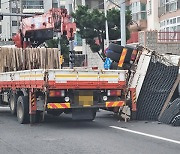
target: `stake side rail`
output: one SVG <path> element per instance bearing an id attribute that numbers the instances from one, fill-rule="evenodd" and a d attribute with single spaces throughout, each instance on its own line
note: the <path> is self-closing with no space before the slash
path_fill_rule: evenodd
<path id="1" fill-rule="evenodd" d="M 43 89 L 45 85 L 50 89 L 125 89 L 127 86 L 126 78 L 127 76 L 127 71 L 121 70 L 112 70 L 114 71 L 108 70 L 95 71 L 93 70 L 85 70 L 63 69 L 50 69 L 48 70 L 38 69 L 36 70 L 29 70 L 10 72 L 0 73 L 0 88 L 10 88 L 14 89 L 19 88 L 32 88 Z M 47 75 L 48 80 L 45 80 L 45 75 Z"/>
<path id="2" fill-rule="evenodd" d="M 0 88 L 9 88 L 13 89 L 22 88 L 32 88 L 43 89 L 44 85 L 45 85 L 44 76 L 45 70 L 41 69 L 36 69 L 32 70 L 28 70 L 18 71 L 8 72 L 0 73 Z"/>

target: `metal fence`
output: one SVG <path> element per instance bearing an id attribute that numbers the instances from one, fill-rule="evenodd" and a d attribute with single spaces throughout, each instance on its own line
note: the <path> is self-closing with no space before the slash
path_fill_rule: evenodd
<path id="1" fill-rule="evenodd" d="M 180 32 L 164 32 L 160 31 L 162 32 L 158 32 L 158 40 L 156 40 L 160 43 L 180 43 Z"/>

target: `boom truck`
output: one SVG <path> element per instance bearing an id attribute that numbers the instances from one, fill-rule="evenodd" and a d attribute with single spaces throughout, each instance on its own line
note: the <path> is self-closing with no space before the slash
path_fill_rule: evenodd
<path id="1" fill-rule="evenodd" d="M 74 54 L 73 47 L 73 39 L 76 28 L 75 23 L 72 23 L 66 9 L 61 9 L 51 9 L 46 13 L 22 19 L 19 31 L 13 38 L 16 48 L 0 48 L 1 57 L 0 62 L 0 104 L 8 104 L 12 114 L 17 116 L 18 121 L 22 124 L 30 122 L 32 124 L 44 119 L 45 113 L 58 116 L 62 113 L 72 113 L 72 119 L 79 120 L 95 120 L 97 109 L 103 109 L 112 111 L 119 114 L 127 121 L 129 118 L 136 119 L 137 107 L 137 101 L 152 57 L 157 56 L 154 52 L 142 47 L 120 46 L 116 44 L 110 44 L 106 51 L 105 55 L 112 60 L 110 69 L 104 70 L 89 68 L 73 68 L 73 58 Z M 40 44 L 49 39 L 52 39 L 55 32 L 66 35 L 69 40 L 70 48 L 70 68 L 64 69 L 60 69 L 60 52 L 53 49 L 44 49 L 37 48 Z"/>
<path id="2" fill-rule="evenodd" d="M 65 113 L 72 113 L 72 118 L 80 120 L 92 120 L 95 118 L 97 110 L 100 108 L 109 109 L 113 109 L 122 107 L 126 105 L 127 85 L 128 70 L 94 70 L 89 68 L 85 69 L 81 68 L 77 69 L 73 68 L 65 69 L 51 67 L 47 67 L 45 63 L 43 68 L 37 67 L 23 67 L 19 70 L 14 68 L 10 71 L 5 71 L 0 74 L 0 92 L 1 90 L 0 104 L 8 103 L 12 114 L 17 116 L 18 121 L 22 124 L 30 122 L 30 123 L 34 123 L 40 120 L 44 119 L 45 112 L 57 116 L 64 112 Z M 17 48 L 11 50 L 15 52 L 19 47 L 21 55 L 27 54 L 27 50 L 36 52 L 35 48 L 46 40 L 53 38 L 54 32 L 58 32 L 62 35 L 66 35 L 70 42 L 70 59 L 72 55 L 72 42 L 75 30 L 75 23 L 70 22 L 70 17 L 67 13 L 67 9 L 51 9 L 46 13 L 22 19 L 20 28 L 18 33 L 12 38 Z M 8 70 L 7 62 L 12 56 L 7 56 L 5 59 L 7 60 L 5 66 L 1 66 L 2 68 L 6 67 Z M 15 64 L 25 56 L 21 56 L 21 58 L 15 58 Z M 24 60 L 21 64 L 23 65 L 28 61 Z M 58 57 L 51 57 L 52 62 L 53 60 Z M 7 50 L 2 47 L 1 50 Z M 46 55 L 45 59 L 50 57 Z M 42 57 L 39 58 L 44 62 Z M 30 66 L 32 62 L 28 62 Z M 9 52 L 3 52 L 7 54 Z"/>

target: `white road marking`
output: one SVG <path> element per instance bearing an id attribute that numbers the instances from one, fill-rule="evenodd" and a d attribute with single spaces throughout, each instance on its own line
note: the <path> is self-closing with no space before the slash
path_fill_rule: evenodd
<path id="1" fill-rule="evenodd" d="M 153 138 L 165 141 L 174 143 L 179 144 L 180 144 L 180 141 L 175 140 L 162 137 L 154 135 L 149 134 L 136 131 L 135 131 L 128 129 L 115 126 L 108 126 L 115 129 L 117 129 L 128 132 L 140 135 L 145 136 L 152 138 Z"/>
<path id="2" fill-rule="evenodd" d="M 0 109 L 1 109 L 4 110 L 2 109 L 8 110 L 11 108 L 9 107 L 0 107 Z"/>

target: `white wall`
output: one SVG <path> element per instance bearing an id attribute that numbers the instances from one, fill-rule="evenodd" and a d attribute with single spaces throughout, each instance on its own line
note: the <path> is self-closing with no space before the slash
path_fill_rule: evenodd
<path id="1" fill-rule="evenodd" d="M 52 9 L 52 0 L 44 0 L 44 12 L 47 12 L 51 7 Z"/>
<path id="2" fill-rule="evenodd" d="M 147 30 L 159 30 L 160 28 L 159 20 L 158 15 L 158 0 L 147 0 Z M 151 6 L 150 8 L 150 4 L 151 2 Z"/>
<path id="3" fill-rule="evenodd" d="M 2 40 L 5 40 L 10 39 L 11 35 L 10 37 L 11 32 L 10 25 L 10 17 L 4 16 L 2 22 Z M 1 12 L 4 13 L 10 13 L 9 6 L 9 2 L 8 2 L 5 0 L 1 0 L 2 5 L 1 6 Z"/>

